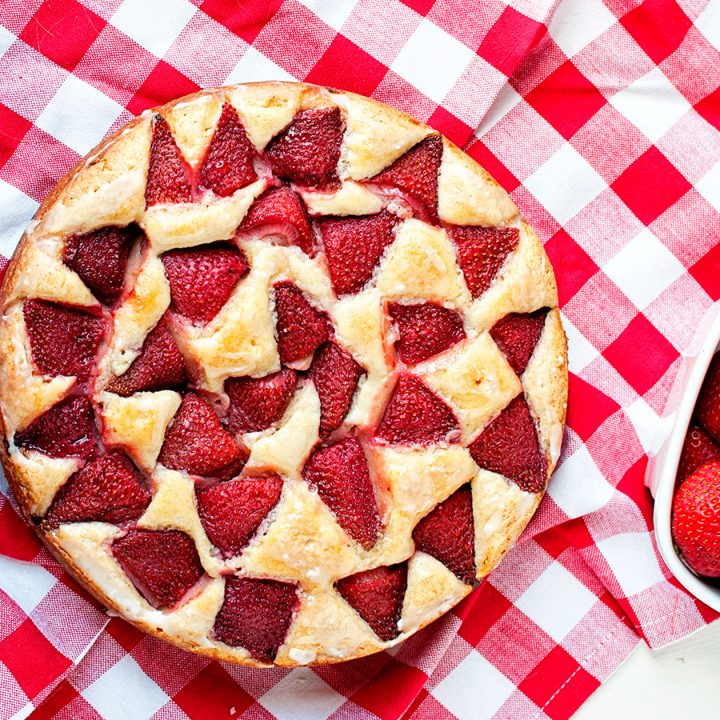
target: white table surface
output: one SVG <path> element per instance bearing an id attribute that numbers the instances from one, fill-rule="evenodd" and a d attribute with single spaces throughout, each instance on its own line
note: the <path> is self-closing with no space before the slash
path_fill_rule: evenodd
<path id="1" fill-rule="evenodd" d="M 588 700 L 573 717 L 573 720 L 622 720 L 626 718 L 634 720 L 717 720 L 720 716 L 720 620 L 682 640 L 652 652 L 641 642 L 626 661 Z"/>

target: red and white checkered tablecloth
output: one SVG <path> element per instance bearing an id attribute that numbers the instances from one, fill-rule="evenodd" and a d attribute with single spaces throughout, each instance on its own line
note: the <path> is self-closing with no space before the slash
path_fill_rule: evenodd
<path id="1" fill-rule="evenodd" d="M 432 125 L 468 151 L 504 185 L 543 239 L 558 276 L 562 311 L 570 343 L 570 408 L 563 460 L 536 518 L 500 568 L 453 612 L 389 653 L 327 668 L 259 671 L 225 665 L 185 653 L 107 616 L 68 578 L 17 516 L 3 480 L 0 497 L 0 718 L 103 718 L 110 720 L 233 718 L 325 719 L 566 718 L 615 670 L 641 637 L 655 647 L 687 634 L 716 616 L 677 587 L 657 554 L 651 530 L 651 499 L 643 485 L 646 453 L 684 349 L 698 320 L 720 291 L 720 2 L 703 0 L 473 0 L 26 0 L 0 3 L 0 252 L 9 256 L 39 202 L 60 176 L 107 134 L 144 109 L 205 86 L 272 78 L 300 79 L 353 90 L 389 103 Z"/>

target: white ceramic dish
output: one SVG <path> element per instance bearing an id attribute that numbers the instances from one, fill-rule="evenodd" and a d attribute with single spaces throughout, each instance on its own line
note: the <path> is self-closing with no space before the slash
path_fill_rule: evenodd
<path id="1" fill-rule="evenodd" d="M 684 357 L 666 407 L 665 420 L 656 444 L 658 452 L 650 457 L 646 474 L 646 483 L 655 498 L 654 515 L 655 534 L 660 552 L 668 567 L 682 585 L 696 597 L 715 610 L 720 611 L 720 588 L 712 587 L 697 576 L 679 559 L 674 547 L 671 534 L 671 510 L 678 465 L 684 440 L 699 392 L 710 362 L 720 344 L 720 301 L 708 311 L 699 325 L 690 347 Z"/>

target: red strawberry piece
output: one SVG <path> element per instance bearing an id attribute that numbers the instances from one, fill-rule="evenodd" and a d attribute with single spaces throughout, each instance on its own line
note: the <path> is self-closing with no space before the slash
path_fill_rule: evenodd
<path id="1" fill-rule="evenodd" d="M 704 430 L 698 426 L 690 425 L 684 441 L 677 472 L 677 480 L 681 483 L 698 468 L 708 462 L 720 459 L 720 448 Z"/>
<path id="2" fill-rule="evenodd" d="M 347 218 L 330 218 L 319 220 L 318 225 L 322 238 L 332 284 L 337 295 L 356 293 L 369 281 L 384 251 L 394 241 L 394 231 L 399 218 L 385 211 L 372 215 Z"/>
<path id="3" fill-rule="evenodd" d="M 93 409 L 88 399 L 83 396 L 62 400 L 36 419 L 23 430 L 15 433 L 14 442 L 18 447 L 43 453 L 51 457 L 76 457 L 87 460 L 94 456 L 97 448 L 95 437 L 95 429 Z"/>
<path id="4" fill-rule="evenodd" d="M 491 336 L 515 372 L 520 375 L 524 372 L 536 346 L 542 334 L 548 309 L 543 308 L 531 313 L 526 314 L 514 313 L 508 314 L 496 323 L 490 331 Z"/>
<path id="5" fill-rule="evenodd" d="M 524 491 L 534 493 L 543 492 L 546 482 L 547 462 L 544 454 L 540 449 L 535 425 L 524 395 L 520 394 L 488 425 L 469 447 L 472 457 L 480 467 L 502 475 L 512 480 Z"/>
<path id="6" fill-rule="evenodd" d="M 209 539 L 222 553 L 224 557 L 232 557 L 240 554 L 249 542 L 266 516 L 279 500 L 283 484 L 282 480 L 276 473 L 261 476 L 240 478 L 218 484 L 206 490 L 197 491 L 198 510 L 201 521 Z"/>
<path id="7" fill-rule="evenodd" d="M 210 321 L 226 303 L 239 280 L 247 274 L 249 267 L 246 257 L 238 249 L 222 243 L 217 243 L 197 248 L 173 250 L 161 256 L 170 285 L 172 300 L 176 310 L 195 323 L 205 323 Z"/>
<path id="8" fill-rule="evenodd" d="M 263 235 L 282 235 L 310 256 L 314 257 L 314 237 L 306 207 L 298 194 L 286 186 L 268 188 L 254 203 L 250 208 L 239 229 L 239 233 L 254 231 L 261 231 Z"/>
<path id="9" fill-rule="evenodd" d="M 154 391 L 176 387 L 187 380 L 184 360 L 168 327 L 164 316 L 148 335 L 138 356 L 122 376 L 112 378 L 106 387 L 107 391 L 126 397 L 136 392 L 147 391 Z"/>
<path id="10" fill-rule="evenodd" d="M 153 607 L 160 608 L 170 608 L 176 605 L 201 578 L 204 573 L 195 544 L 191 537 L 183 532 L 175 530 L 156 531 L 133 529 L 113 543 L 112 548 L 115 558 L 136 588 Z"/>
<path id="11" fill-rule="evenodd" d="M 475 544 L 471 489 L 469 484 L 462 487 L 437 506 L 416 525 L 413 534 L 416 549 L 431 555 L 445 565 L 462 581 L 467 584 L 476 583 Z"/>
<path id="12" fill-rule="evenodd" d="M 83 234 L 70 236 L 65 242 L 62 257 L 65 264 L 76 272 L 97 298 L 106 305 L 113 305 L 122 293 L 129 254 L 134 243 L 140 236 L 141 232 L 135 224 L 124 227 L 106 227 Z"/>
<path id="13" fill-rule="evenodd" d="M 104 322 L 102 318 L 92 316 L 80 311 L 42 300 L 26 300 L 23 307 L 25 323 L 29 339 L 32 360 L 40 373 L 52 376 L 62 375 L 69 376 L 77 376 L 80 381 L 87 379 L 94 368 L 94 362 L 104 330 Z"/>
<path id="14" fill-rule="evenodd" d="M 344 129 L 344 124 L 339 107 L 304 110 L 298 113 L 289 127 L 271 141 L 267 147 L 266 154 L 274 174 L 303 186 L 327 189 L 339 184 L 337 166 L 339 162 Z"/>
<path id="15" fill-rule="evenodd" d="M 395 345 L 398 354 L 404 363 L 413 364 L 418 363 L 446 350 L 466 337 L 461 316 L 455 311 L 433 303 L 410 304 L 390 303 L 389 312 L 397 326 L 399 338 Z"/>
<path id="16" fill-rule="evenodd" d="M 114 452 L 96 459 L 71 476 L 55 497 L 44 520 L 49 527 L 56 527 L 63 523 L 97 521 L 119 524 L 138 519 L 150 503 L 151 494 L 133 466 L 126 456 L 119 452 Z"/>
<path id="17" fill-rule="evenodd" d="M 425 445 L 437 442 L 456 442 L 459 438 L 459 425 L 452 410 L 418 378 L 410 374 L 401 374 L 388 403 L 376 433 L 377 437 L 394 444 L 420 444 Z"/>
<path id="18" fill-rule="evenodd" d="M 156 115 L 153 121 L 152 139 L 151 144 L 145 196 L 147 206 L 164 203 L 187 203 L 193 201 L 193 190 L 191 176 L 191 171 L 177 145 L 167 121 L 161 115 Z"/>
<path id="19" fill-rule="evenodd" d="M 720 442 L 720 352 L 712 359 L 699 394 L 695 410 L 697 420 L 716 442 Z"/>
<path id="20" fill-rule="evenodd" d="M 227 426 L 234 433 L 244 433 L 264 430 L 280 419 L 287 408 L 294 394 L 297 382 L 296 372 L 288 368 L 284 368 L 278 372 L 259 378 L 246 377 L 230 378 L 225 382 L 225 389 L 230 401 L 227 418 Z"/>
<path id="21" fill-rule="evenodd" d="M 202 166 L 200 170 L 199 181 L 201 186 L 210 189 L 218 196 L 227 196 L 258 179 L 252 162 L 256 153 L 234 108 L 230 104 L 225 103 Z"/>
<path id="22" fill-rule="evenodd" d="M 438 223 L 438 175 L 443 153 L 443 145 L 441 137 L 436 134 L 421 141 L 399 158 L 390 166 L 372 178 L 369 182 L 398 188 L 418 203 L 433 223 Z"/>
<path id="23" fill-rule="evenodd" d="M 277 338 L 279 355 L 282 363 L 296 362 L 310 356 L 329 337 L 329 322 L 326 314 L 309 303 L 300 289 L 290 281 L 282 281 L 274 284 Z"/>
<path id="24" fill-rule="evenodd" d="M 368 550 L 376 544 L 381 528 L 381 524 L 369 471 L 366 457 L 362 447 L 356 438 L 348 437 L 332 445 L 318 449 L 310 456 L 303 469 L 302 475 L 312 488 L 316 489 L 320 497 L 334 514 L 339 524 L 348 535 Z"/>
<path id="25" fill-rule="evenodd" d="M 335 586 L 340 594 L 372 629 L 382 641 L 391 641 L 401 633 L 398 625 L 401 615 L 407 583 L 407 563 L 401 563 L 396 565 L 376 567 L 338 580 Z"/>
<path id="26" fill-rule="evenodd" d="M 225 580 L 225 596 L 223 604 L 215 620 L 213 631 L 217 640 L 231 646 L 240 646 L 247 650 L 253 658 L 265 662 L 272 662 L 284 641 L 298 605 L 297 585 L 274 580 L 232 576 Z"/>
<path id="27" fill-rule="evenodd" d="M 316 355 L 311 366 L 309 374 L 315 385 L 320 400 L 321 412 L 319 435 L 323 438 L 340 426 L 350 407 L 359 380 L 365 371 L 354 359 L 349 353 L 331 341 L 323 345 Z"/>
<path id="28" fill-rule="evenodd" d="M 684 561 L 697 574 L 708 577 L 720 577 L 720 462 L 713 461 L 700 467 L 685 480 L 678 490 L 673 502 L 672 519 L 672 535 Z"/>
<path id="29" fill-rule="evenodd" d="M 449 233 L 457 247 L 459 263 L 464 275 L 468 287 L 473 298 L 477 298 L 488 289 L 507 257 L 516 249 L 519 242 L 519 231 L 515 228 L 473 227 L 468 226 L 457 226 L 449 229 Z"/>
<path id="30" fill-rule="evenodd" d="M 228 479 L 239 473 L 249 456 L 247 449 L 236 441 L 232 434 L 221 425 L 219 418 L 210 404 L 195 393 L 187 393 L 183 398 L 181 405 L 168 429 L 158 460 L 167 468 L 186 471 L 190 474 Z"/>

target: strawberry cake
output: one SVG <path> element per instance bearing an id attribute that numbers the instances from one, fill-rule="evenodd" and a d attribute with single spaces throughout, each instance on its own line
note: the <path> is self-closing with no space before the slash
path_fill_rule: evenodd
<path id="1" fill-rule="evenodd" d="M 206 656 L 256 666 L 330 663 L 375 653 L 405 639 L 458 603 L 498 564 L 535 512 L 559 456 L 566 409 L 567 361 L 553 272 L 540 242 L 508 196 L 482 168 L 432 129 L 385 105 L 353 94 L 304 84 L 270 82 L 210 89 L 144 113 L 98 147 L 59 183 L 28 226 L 0 289 L 0 400 L 4 438 L 1 460 L 21 510 L 54 554 L 101 603 L 146 631 Z"/>

